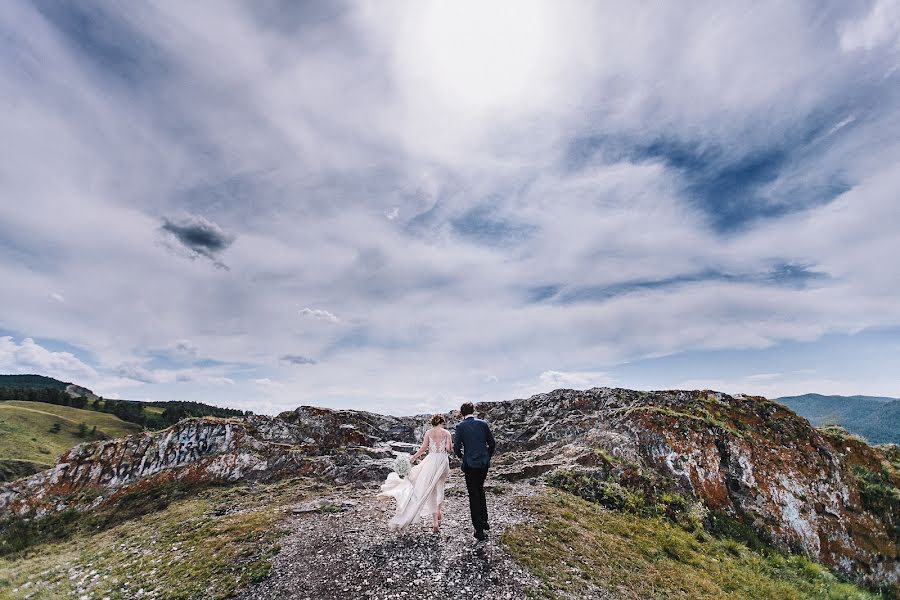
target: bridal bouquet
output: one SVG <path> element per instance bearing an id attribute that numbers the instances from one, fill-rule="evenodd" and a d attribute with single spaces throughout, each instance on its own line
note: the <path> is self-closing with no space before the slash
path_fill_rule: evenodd
<path id="1" fill-rule="evenodd" d="M 394 466 L 394 470 L 401 478 L 405 478 L 408 474 L 411 468 L 409 460 L 409 455 L 405 454 L 401 454 L 395 459 Z"/>

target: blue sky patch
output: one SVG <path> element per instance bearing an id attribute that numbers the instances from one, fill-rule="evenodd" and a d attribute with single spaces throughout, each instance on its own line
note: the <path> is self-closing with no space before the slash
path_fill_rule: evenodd
<path id="1" fill-rule="evenodd" d="M 628 281 L 602 286 L 574 286 L 563 288 L 552 286 L 530 290 L 527 296 L 528 302 L 539 302 L 551 299 L 555 302 L 562 304 L 585 302 L 597 302 L 632 293 L 705 282 L 752 283 L 785 287 L 802 288 L 814 281 L 828 280 L 828 274 L 811 270 L 808 266 L 792 264 L 778 263 L 769 270 L 757 273 L 744 273 L 734 274 L 711 269 L 693 273 L 681 274 L 654 280 L 640 280 Z"/>
<path id="2" fill-rule="evenodd" d="M 497 215 L 496 209 L 489 205 L 480 205 L 469 210 L 450 221 L 453 229 L 456 234 L 465 239 L 486 245 L 499 246 L 513 244 L 523 241 L 537 230 L 536 226 L 514 222 L 510 219 Z"/>

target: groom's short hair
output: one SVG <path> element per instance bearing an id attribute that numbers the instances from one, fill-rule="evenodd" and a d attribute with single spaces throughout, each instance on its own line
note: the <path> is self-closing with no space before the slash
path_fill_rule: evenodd
<path id="1" fill-rule="evenodd" d="M 473 414 L 475 411 L 474 403 L 470 402 L 466 402 L 461 405 L 460 412 L 463 417 Z"/>

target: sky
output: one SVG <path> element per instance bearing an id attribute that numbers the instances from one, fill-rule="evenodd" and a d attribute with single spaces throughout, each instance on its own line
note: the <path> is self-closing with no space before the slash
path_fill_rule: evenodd
<path id="1" fill-rule="evenodd" d="M 305 404 L 407 414 L 449 410 L 465 400 L 504 400 L 562 388 L 709 389 L 774 397 L 808 392 L 900 396 L 900 6 L 896 0 L 649 3 L 529 1 L 285 2 L 273 0 L 128 3 L 11 0 L 0 9 L 0 373 L 39 373 L 78 383 L 111 398 L 199 401 L 271 414 Z"/>

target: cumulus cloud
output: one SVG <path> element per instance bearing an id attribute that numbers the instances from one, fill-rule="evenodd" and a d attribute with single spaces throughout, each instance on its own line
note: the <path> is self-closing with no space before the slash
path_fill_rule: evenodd
<path id="1" fill-rule="evenodd" d="M 329 311 L 322 309 L 307 308 L 299 309 L 299 314 L 303 317 L 335 323 L 339 321 L 339 319 Z"/>
<path id="2" fill-rule="evenodd" d="M 293 365 L 311 365 L 316 364 L 316 360 L 301 355 L 293 354 L 285 354 L 280 357 L 280 360 L 289 363 Z"/>
<path id="3" fill-rule="evenodd" d="M 31 338 L 24 338 L 18 343 L 10 336 L 1 336 L 0 341 L 0 369 L 17 373 L 36 373 L 55 377 L 65 380 L 96 377 L 97 373 L 94 369 L 69 352 L 63 351 L 51 351 L 36 342 Z"/>
<path id="4" fill-rule="evenodd" d="M 566 388 L 581 389 L 604 386 L 609 386 L 614 384 L 614 380 L 608 373 L 602 372 L 580 371 L 568 372 L 548 370 L 541 373 L 539 377 L 540 383 L 546 389 Z"/>

